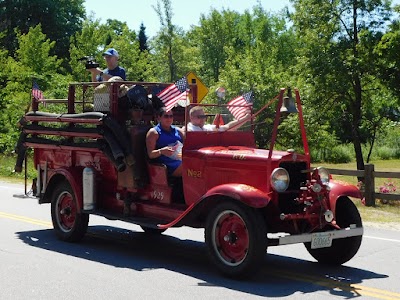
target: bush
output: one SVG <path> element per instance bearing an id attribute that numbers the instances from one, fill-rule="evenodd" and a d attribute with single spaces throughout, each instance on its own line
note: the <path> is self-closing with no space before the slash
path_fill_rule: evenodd
<path id="1" fill-rule="evenodd" d="M 340 145 L 332 148 L 327 151 L 325 159 L 325 162 L 332 163 L 347 163 L 351 162 L 354 156 L 354 155 L 352 151 L 349 147 L 348 145 Z"/>
<path id="2" fill-rule="evenodd" d="M 384 160 L 388 160 L 396 158 L 396 149 L 391 148 L 387 146 L 381 146 L 383 147 L 378 147 L 376 150 L 376 156 L 380 159 Z M 398 150 L 397 152 L 399 152 Z"/>

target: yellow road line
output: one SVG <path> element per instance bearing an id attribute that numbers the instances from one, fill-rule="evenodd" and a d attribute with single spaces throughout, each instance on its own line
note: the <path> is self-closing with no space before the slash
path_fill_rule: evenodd
<path id="1" fill-rule="evenodd" d="M 303 282 L 308 282 L 317 285 L 326 287 L 332 289 L 339 289 L 343 291 L 349 292 L 353 294 L 352 296 L 360 295 L 373 297 L 378 299 L 393 300 L 400 300 L 400 293 L 393 292 L 374 288 L 365 286 L 359 284 L 355 284 L 343 282 L 333 279 L 328 279 L 297 273 L 286 271 L 278 270 L 270 271 L 270 273 L 280 277 Z"/>
<path id="2" fill-rule="evenodd" d="M 357 284 L 348 283 L 333 279 L 326 278 L 322 278 L 303 274 L 280 270 L 269 270 L 268 273 L 275 276 L 292 280 L 311 283 L 317 285 L 329 288 L 330 289 L 339 289 L 351 293 L 355 296 L 359 295 L 372 297 L 377 299 L 392 300 L 400 300 L 400 293 L 392 292 L 385 290 L 378 289 Z M 2 212 L 0 212 L 0 217 L 47 227 L 47 228 L 52 227 L 52 223 L 50 222 L 30 218 L 18 215 Z"/>
<path id="3" fill-rule="evenodd" d="M 30 218 L 18 215 L 6 213 L 4 212 L 0 212 L 0 217 L 6 218 L 10 219 L 24 222 L 42 226 L 47 227 L 52 227 L 52 223 L 50 222 Z"/>

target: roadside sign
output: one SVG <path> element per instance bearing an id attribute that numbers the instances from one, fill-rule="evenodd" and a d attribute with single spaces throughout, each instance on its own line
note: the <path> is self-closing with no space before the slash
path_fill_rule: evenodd
<path id="1" fill-rule="evenodd" d="M 197 86 L 197 102 L 200 103 L 207 94 L 209 91 L 209 90 L 204 84 L 196 75 L 195 73 L 191 72 L 189 72 L 186 76 L 187 80 L 189 84 L 196 84 Z M 191 103 L 192 101 L 192 95 L 189 95 L 190 99 Z"/>

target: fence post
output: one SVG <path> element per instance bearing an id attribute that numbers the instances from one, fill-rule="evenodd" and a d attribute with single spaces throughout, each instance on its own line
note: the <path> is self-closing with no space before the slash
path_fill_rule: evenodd
<path id="1" fill-rule="evenodd" d="M 365 200 L 366 206 L 375 206 L 375 188 L 374 169 L 374 165 L 372 164 L 365 164 L 365 171 L 364 169 L 365 175 L 364 179 L 365 181 L 364 183 L 365 187 Z"/>

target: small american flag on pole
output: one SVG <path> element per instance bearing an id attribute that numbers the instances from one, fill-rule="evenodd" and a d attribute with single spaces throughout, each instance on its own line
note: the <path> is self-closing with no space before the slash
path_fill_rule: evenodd
<path id="1" fill-rule="evenodd" d="M 252 107 L 254 99 L 253 94 L 253 92 L 248 92 L 236 98 L 235 98 L 228 102 L 227 107 L 230 112 L 231 112 L 235 119 L 240 119 L 250 112 L 250 108 Z"/>
<path id="2" fill-rule="evenodd" d="M 32 87 L 32 95 L 35 99 L 39 101 L 44 99 L 43 94 L 43 93 L 40 89 L 39 85 L 34 81 Z"/>
<path id="3" fill-rule="evenodd" d="M 173 84 L 169 86 L 159 93 L 157 95 L 161 100 L 164 104 L 166 108 L 166 111 L 170 111 L 177 103 L 180 100 L 185 100 L 187 99 L 189 86 L 186 77 L 182 77 L 182 78 L 178 80 Z"/>

